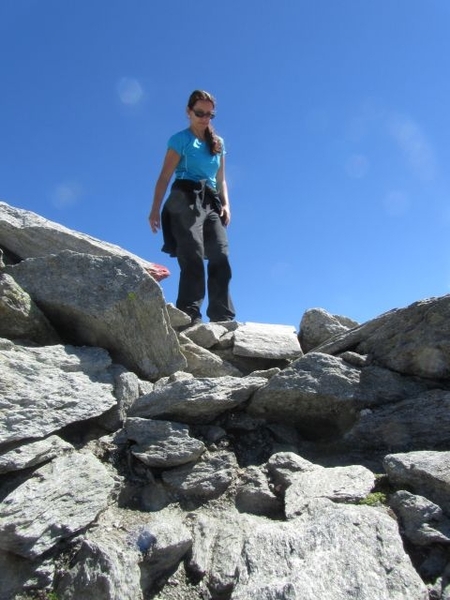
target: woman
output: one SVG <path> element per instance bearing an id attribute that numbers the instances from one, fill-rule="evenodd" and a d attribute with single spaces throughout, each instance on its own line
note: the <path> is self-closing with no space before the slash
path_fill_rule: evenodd
<path id="1" fill-rule="evenodd" d="M 176 306 L 190 316 L 192 325 L 201 321 L 201 306 L 207 290 L 208 294 L 207 315 L 211 321 L 229 321 L 234 319 L 235 311 L 229 292 L 229 283 L 231 279 L 231 269 L 228 256 L 228 242 L 226 228 L 230 221 L 230 207 L 225 176 L 225 149 L 223 140 L 214 131 L 210 121 L 215 117 L 215 99 L 206 91 L 196 90 L 190 95 L 186 111 L 191 125 L 170 138 L 162 169 L 155 187 L 154 197 L 149 219 L 151 229 L 155 233 L 162 227 L 164 242 L 162 250 L 177 258 L 180 268 L 180 278 Z M 176 176 L 161 214 L 161 205 L 174 172 Z M 204 258 L 208 260 L 206 286 Z"/>

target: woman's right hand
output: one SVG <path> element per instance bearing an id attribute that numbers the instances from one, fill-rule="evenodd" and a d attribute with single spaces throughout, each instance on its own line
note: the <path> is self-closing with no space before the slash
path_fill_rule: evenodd
<path id="1" fill-rule="evenodd" d="M 161 227 L 161 222 L 160 211 L 153 208 L 152 209 L 148 218 L 151 229 L 153 233 L 157 233 L 158 231 Z"/>

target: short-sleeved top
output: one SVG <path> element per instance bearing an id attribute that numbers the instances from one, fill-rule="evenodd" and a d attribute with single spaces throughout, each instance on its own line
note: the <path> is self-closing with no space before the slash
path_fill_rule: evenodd
<path id="1" fill-rule="evenodd" d="M 181 157 L 175 171 L 175 179 L 187 179 L 195 181 L 206 180 L 207 185 L 215 189 L 217 188 L 216 176 L 220 166 L 222 156 L 226 153 L 224 143 L 221 137 L 222 149 L 221 153 L 212 155 L 209 150 L 208 144 L 195 136 L 189 128 L 187 128 L 171 136 L 168 142 L 168 147 L 176 152 Z"/>

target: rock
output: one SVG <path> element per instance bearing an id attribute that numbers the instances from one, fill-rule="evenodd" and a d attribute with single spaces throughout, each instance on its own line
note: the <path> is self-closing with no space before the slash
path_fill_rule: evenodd
<path id="1" fill-rule="evenodd" d="M 148 418 L 161 418 L 190 423 L 199 423 L 211 420 L 225 411 L 235 407 L 248 400 L 252 393 L 260 387 L 266 384 L 266 379 L 257 377 L 248 377 L 238 378 L 228 377 L 198 379 L 191 379 L 175 382 L 155 390 L 149 394 L 142 396 L 134 403 L 129 412 L 129 416 L 138 416 Z"/>
<path id="2" fill-rule="evenodd" d="M 55 573 L 55 566 L 50 558 L 45 560 L 39 558 L 33 561 L 24 558 L 11 553 L 0 551 L 0 600 L 10 600 L 13 598 L 20 598 L 22 593 L 34 590 L 49 588 L 52 586 Z"/>
<path id="3" fill-rule="evenodd" d="M 278 421 L 296 425 L 299 430 L 307 439 L 336 438 L 343 436 L 352 428 L 361 409 L 402 399 L 409 395 L 418 394 L 426 389 L 426 385 L 380 368 L 371 366 L 361 369 L 350 365 L 341 359 L 321 353 L 312 352 L 299 359 L 270 379 L 267 385 L 256 391 L 251 399 L 247 410 L 250 414 L 263 417 L 271 421 Z"/>
<path id="4" fill-rule="evenodd" d="M 29 296 L 14 280 L 11 276 L 5 273 L 0 273 L 0 336 L 12 340 L 25 340 L 42 345 L 59 343 L 61 341 L 59 336 L 46 317 Z"/>
<path id="5" fill-rule="evenodd" d="M 421 496 L 412 494 L 405 490 L 401 490 L 391 495 L 389 503 L 399 518 L 402 524 L 402 534 L 411 542 L 419 546 L 423 546 L 437 543 L 446 545 L 450 544 L 450 520 L 444 517 L 442 509 L 437 505 Z"/>
<path id="6" fill-rule="evenodd" d="M 129 543 L 125 533 L 117 530 L 108 531 L 102 528 L 94 533 L 88 534 L 82 541 L 78 550 L 72 560 L 70 566 L 57 581 L 56 592 L 58 599 L 65 600 L 90 600 L 94 598 L 105 600 L 143 600 L 140 564 L 142 560 L 142 556 L 138 548 L 133 546 Z"/>
<path id="7" fill-rule="evenodd" d="M 435 451 L 418 451 L 414 452 L 386 455 L 383 462 L 390 481 L 397 488 L 406 488 L 415 493 L 423 496 L 442 507 L 450 515 L 450 452 L 446 451 L 439 452 Z"/>
<path id="8" fill-rule="evenodd" d="M 360 465 L 344 467 L 325 468 L 320 466 L 292 475 L 291 484 L 287 489 L 285 495 L 285 510 L 286 518 L 291 519 L 303 513 L 312 499 L 326 498 L 335 502 L 341 502 L 354 503 L 366 497 L 374 487 L 375 478 L 372 472 Z"/>
<path id="9" fill-rule="evenodd" d="M 266 465 L 267 470 L 271 479 L 278 490 L 284 492 L 295 480 L 297 474 L 311 472 L 317 468 L 317 465 L 292 452 L 278 452 L 270 457 Z"/>
<path id="10" fill-rule="evenodd" d="M 100 512 L 106 508 L 112 491 L 115 485 L 114 481 L 100 461 L 90 454 L 71 453 L 57 458 L 48 464 L 35 471 L 31 477 L 6 497 L 0 504 L 0 549 L 33 559 L 54 547 L 57 542 L 72 535 L 92 523 Z"/>
<path id="11" fill-rule="evenodd" d="M 113 378 L 110 371 L 111 359 L 106 351 L 98 348 L 78 348 L 71 346 L 28 347 L 16 345 L 9 341 L 0 339 L 0 388 L 2 407 L 0 414 L 0 445 L 32 438 L 42 438 L 71 423 L 79 422 L 101 415 L 116 403 L 113 393 Z"/>
<path id="12" fill-rule="evenodd" d="M 160 523 L 148 518 L 141 519 L 131 518 L 129 522 L 120 514 L 109 511 L 101 519 L 102 529 L 89 532 L 82 540 L 78 551 L 71 561 L 70 567 L 59 580 L 56 587 L 56 592 L 61 600 L 77 599 L 84 600 L 95 598 L 107 600 L 139 600 L 143 598 L 143 593 L 151 589 L 156 581 L 175 566 L 191 547 L 191 535 L 179 518 L 167 518 Z"/>
<path id="13" fill-rule="evenodd" d="M 305 353 L 309 352 L 334 336 L 338 334 L 344 333 L 350 329 L 359 325 L 357 322 L 346 317 L 342 317 L 337 315 L 332 315 L 322 308 L 313 308 L 307 310 L 304 314 L 300 323 L 299 336 L 299 341 L 302 349 Z"/>
<path id="14" fill-rule="evenodd" d="M 239 511 L 257 515 L 265 515 L 272 518 L 282 513 L 282 502 L 271 490 L 266 476 L 261 469 L 255 466 L 248 466 L 241 475 L 236 494 L 236 506 Z"/>
<path id="15" fill-rule="evenodd" d="M 23 469 L 30 468 L 49 461 L 66 452 L 74 450 L 73 446 L 66 442 L 56 435 L 52 435 L 45 439 L 27 443 L 22 443 L 21 445 L 0 454 L 0 474 L 6 473 Z"/>
<path id="16" fill-rule="evenodd" d="M 155 379 L 183 368 L 186 363 L 180 351 L 175 333 L 170 326 L 166 308 L 159 285 L 149 276 L 140 264 L 128 257 L 115 256 L 101 257 L 67 251 L 58 254 L 29 259 L 5 269 L 30 295 L 40 306 L 54 326 L 63 331 L 65 338 L 75 344 L 97 346 L 107 349 L 116 361 L 145 378 Z M 73 280 L 77 281 L 76 288 L 72 284 Z"/>
<path id="17" fill-rule="evenodd" d="M 237 466 L 233 454 L 226 452 L 213 455 L 206 453 L 202 456 L 202 460 L 193 465 L 189 464 L 162 472 L 162 478 L 164 482 L 170 489 L 183 498 L 191 498 L 205 500 L 216 498 L 223 493 L 229 486 L 233 480 L 234 472 Z"/>
<path id="18" fill-rule="evenodd" d="M 368 354 L 382 366 L 401 373 L 434 379 L 450 378 L 450 295 L 415 302 L 406 308 L 390 311 L 334 339 L 319 346 L 316 350 L 333 354 L 354 349 L 361 354 Z"/>
<path id="19" fill-rule="evenodd" d="M 125 424 L 125 429 L 129 440 L 137 442 L 131 446 L 131 453 L 149 467 L 168 468 L 197 460 L 206 449 L 203 443 L 189 435 L 189 427 L 178 423 L 137 418 L 128 418 Z"/>
<path id="20" fill-rule="evenodd" d="M 189 324 L 191 321 L 190 317 L 185 313 L 177 308 L 171 303 L 169 303 L 165 306 L 167 306 L 168 316 L 169 316 L 171 327 L 176 328 L 181 327 Z"/>
<path id="21" fill-rule="evenodd" d="M 274 522 L 262 517 L 230 513 L 215 519 L 201 517 L 192 521 L 193 540 L 192 557 L 188 565 L 190 571 L 205 580 L 205 584 L 214 598 L 224 596 L 239 600 L 287 598 L 301 598 L 307 600 L 326 598 L 345 600 L 350 597 L 378 600 L 427 600 L 426 588 L 405 555 L 395 522 L 383 512 L 369 507 L 339 505 L 323 500 L 310 507 L 304 515 L 287 523 Z"/>
<path id="22" fill-rule="evenodd" d="M 205 323 L 185 328 L 187 316 L 164 300 L 161 289 L 149 275 L 147 262 L 34 216 L 0 203 L 0 244 L 6 265 L 0 269 L 0 329 L 11 338 L 0 341 L 0 600 L 24 600 L 27 596 L 109 600 L 185 600 L 279 600 L 284 599 L 449 600 L 450 493 L 449 454 L 448 296 L 421 301 L 360 324 L 315 308 L 304 315 L 299 336 L 308 352 L 304 357 L 293 327 L 239 322 Z M 387 504 L 374 492 L 384 491 Z"/>
<path id="23" fill-rule="evenodd" d="M 16 208 L 0 201 L 0 244 L 21 259 L 45 256 L 49 254 L 67 250 L 99 256 L 128 256 L 139 263 L 157 282 L 171 275 L 167 268 L 157 264 L 149 262 L 115 245 L 97 239 L 93 237 L 67 228 L 59 224 L 46 219 L 30 211 Z"/>
<path id="24" fill-rule="evenodd" d="M 145 382 L 139 379 L 135 373 L 128 371 L 120 365 L 114 365 L 113 371 L 114 379 L 114 390 L 117 404 L 99 418 L 99 423 L 109 431 L 115 432 L 122 427 L 125 421 L 129 409 L 134 402 L 144 393 L 150 393 L 153 389 L 153 384 L 150 382 Z M 142 392 L 142 386 L 146 388 Z"/>
<path id="25" fill-rule="evenodd" d="M 202 323 L 188 329 L 185 334 L 189 339 L 202 348 L 208 349 L 219 343 L 221 338 L 228 333 L 228 329 L 222 325 L 215 323 L 204 324 Z"/>
<path id="26" fill-rule="evenodd" d="M 193 343 L 185 342 L 181 339 L 181 350 L 186 360 L 187 364 L 186 371 L 199 378 L 228 376 L 239 377 L 243 375 L 241 371 L 230 363 L 224 360 L 215 354 Z"/>
<path id="27" fill-rule="evenodd" d="M 302 351 L 299 344 L 294 328 L 289 326 L 281 325 L 272 325 L 260 323 L 245 323 L 237 328 L 234 335 L 234 342 L 233 353 L 238 356 L 272 359 L 278 360 L 285 359 L 295 359 L 302 355 Z"/>
<path id="28" fill-rule="evenodd" d="M 388 405 L 360 411 L 358 420 L 345 437 L 346 441 L 352 446 L 366 449 L 379 449 L 384 448 L 391 451 L 441 448 L 450 445 L 450 392 L 442 390 L 431 390 L 416 397 L 403 400 Z"/>

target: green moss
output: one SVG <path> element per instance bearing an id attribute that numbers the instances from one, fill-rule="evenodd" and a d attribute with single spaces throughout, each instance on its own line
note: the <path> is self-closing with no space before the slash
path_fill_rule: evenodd
<path id="1" fill-rule="evenodd" d="M 386 504 L 387 500 L 387 495 L 383 492 L 373 492 L 369 494 L 364 498 L 357 503 L 361 505 L 372 506 L 376 506 L 382 504 Z"/>

